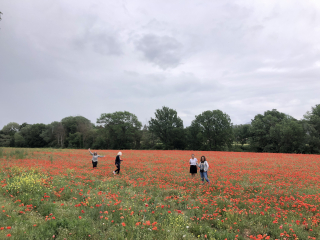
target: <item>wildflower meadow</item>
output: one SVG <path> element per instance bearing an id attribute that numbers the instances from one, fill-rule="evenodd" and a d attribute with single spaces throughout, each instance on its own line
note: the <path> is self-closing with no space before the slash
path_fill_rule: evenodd
<path id="1" fill-rule="evenodd" d="M 121 170 L 119 175 L 114 175 L 116 150 L 99 150 L 98 154 L 106 157 L 100 158 L 96 169 L 92 169 L 91 156 L 87 150 L 0 148 L 0 239 L 125 239 L 290 239 L 320 239 L 320 191 L 320 155 L 257 153 L 212 152 L 189 151 L 123 150 Z M 199 174 L 193 179 L 189 172 L 189 159 L 193 152 L 198 160 L 204 154 L 209 164 L 208 177 L 212 184 L 202 184 Z"/>

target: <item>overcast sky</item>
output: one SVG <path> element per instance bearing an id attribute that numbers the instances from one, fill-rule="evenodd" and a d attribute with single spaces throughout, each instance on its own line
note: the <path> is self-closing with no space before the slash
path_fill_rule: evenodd
<path id="1" fill-rule="evenodd" d="M 313 106 L 320 103 L 320 0 L 314 0 L 169 0 L 126 0 L 95 0 L 91 1 L 75 0 L 0 0 L 0 10 L 3 14 L 0 26 L 0 129 L 9 122 L 48 123 L 70 116 L 82 115 L 95 123 L 102 113 L 111 113 L 117 111 L 128 111 L 135 114 L 144 125 L 153 116 L 156 109 L 167 106 L 176 110 L 186 126 L 202 111 L 219 109 L 228 114 L 234 124 L 248 123 L 258 114 L 268 110 L 276 109 L 299 119 Z"/>

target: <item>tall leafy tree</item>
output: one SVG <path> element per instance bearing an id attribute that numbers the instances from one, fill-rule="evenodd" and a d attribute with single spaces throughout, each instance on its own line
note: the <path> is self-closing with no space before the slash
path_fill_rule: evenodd
<path id="1" fill-rule="evenodd" d="M 158 146 L 162 147 L 161 146 L 161 142 L 159 138 L 155 136 L 155 134 L 149 130 L 149 125 L 147 124 L 146 123 L 143 127 L 142 131 L 141 144 L 141 149 L 157 149 Z"/>
<path id="2" fill-rule="evenodd" d="M 19 131 L 20 124 L 13 122 L 11 122 L 9 123 L 3 127 L 0 133 L 0 146 L 13 147 L 15 146 L 14 142 L 15 138 L 14 137 L 15 133 Z"/>
<path id="3" fill-rule="evenodd" d="M 46 127 L 46 125 L 41 123 L 37 124 L 31 124 L 24 127 L 20 130 L 21 135 L 22 135 L 25 140 L 25 145 L 26 147 L 37 148 L 45 147 L 46 145 L 46 143 L 41 136 L 42 132 L 45 131 Z"/>
<path id="4" fill-rule="evenodd" d="M 193 121 L 190 126 L 186 127 L 185 130 L 186 135 L 187 147 L 190 150 L 198 150 L 202 149 L 203 137 L 200 125 L 196 123 Z"/>
<path id="5" fill-rule="evenodd" d="M 271 149 L 273 152 L 290 153 L 303 153 L 306 147 L 305 136 L 305 132 L 303 128 L 302 122 L 295 119 L 293 117 L 287 116 L 288 117 L 270 128 L 269 136 L 272 141 Z M 270 149 L 266 149 L 267 152 Z"/>
<path id="6" fill-rule="evenodd" d="M 15 147 L 26 147 L 26 142 L 24 138 L 20 132 L 16 132 L 14 135 L 14 141 Z"/>
<path id="7" fill-rule="evenodd" d="M 164 149 L 185 149 L 185 135 L 183 126 L 183 122 L 180 117 L 177 116 L 177 111 L 164 106 L 162 109 L 157 109 L 155 113 L 155 118 L 151 118 L 149 122 L 149 128 L 150 132 L 154 133 L 160 140 L 164 146 Z"/>
<path id="8" fill-rule="evenodd" d="M 58 131 L 61 132 L 60 136 L 64 135 L 65 137 L 64 145 L 67 147 L 72 148 L 83 148 L 84 144 L 89 132 L 92 127 L 92 125 L 91 121 L 86 118 L 82 116 L 68 116 L 70 117 L 63 118 L 61 121 L 65 131 L 64 134 L 62 130 Z"/>
<path id="9" fill-rule="evenodd" d="M 193 138 L 201 142 L 201 149 L 206 150 L 223 150 L 227 148 L 230 148 L 233 140 L 233 133 L 231 120 L 229 116 L 225 113 L 220 110 L 215 110 L 211 111 L 206 111 L 201 114 L 196 116 L 191 125 L 191 128 L 193 128 Z"/>
<path id="10" fill-rule="evenodd" d="M 9 147 L 13 140 L 14 142 L 14 139 L 12 137 L 1 130 L 0 131 L 0 147 Z"/>
<path id="11" fill-rule="evenodd" d="M 313 153 L 320 153 L 320 104 L 315 105 L 317 106 L 312 107 L 311 111 L 308 111 L 304 116 L 303 125 L 306 132 L 306 136 L 307 140 L 306 139 L 308 150 L 308 152 Z"/>
<path id="12" fill-rule="evenodd" d="M 290 116 L 280 112 L 274 109 L 264 112 L 264 114 L 259 114 L 255 116 L 251 123 L 250 144 L 254 151 L 261 152 L 279 152 L 281 140 L 279 136 L 281 128 L 287 123 L 288 123 L 294 119 Z"/>
<path id="13" fill-rule="evenodd" d="M 233 130 L 234 138 L 235 142 L 240 143 L 242 146 L 247 143 L 248 140 L 250 136 L 250 124 L 239 124 L 241 125 L 237 125 L 233 126 Z"/>
<path id="14" fill-rule="evenodd" d="M 60 147 L 57 141 L 57 135 L 56 137 L 58 127 L 62 123 L 55 121 L 47 125 L 46 126 L 46 127 L 42 132 L 40 135 L 45 142 L 47 147 Z"/>
<path id="15" fill-rule="evenodd" d="M 101 114 L 100 118 L 96 122 L 103 125 L 106 131 L 106 135 L 108 135 L 109 139 L 110 148 L 117 149 L 136 149 L 140 147 L 141 133 L 141 129 L 142 125 L 140 121 L 138 120 L 137 116 L 129 112 L 125 111 L 123 112 L 119 111 L 119 112 Z"/>

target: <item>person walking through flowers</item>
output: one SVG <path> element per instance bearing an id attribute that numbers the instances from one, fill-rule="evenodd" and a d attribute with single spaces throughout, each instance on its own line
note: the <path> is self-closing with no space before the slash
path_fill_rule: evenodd
<path id="1" fill-rule="evenodd" d="M 119 152 L 116 157 L 115 162 L 115 164 L 117 168 L 115 171 L 113 171 L 114 176 L 117 172 L 118 175 L 120 172 L 120 167 L 121 161 L 124 161 L 122 160 L 121 160 L 122 152 Z"/>

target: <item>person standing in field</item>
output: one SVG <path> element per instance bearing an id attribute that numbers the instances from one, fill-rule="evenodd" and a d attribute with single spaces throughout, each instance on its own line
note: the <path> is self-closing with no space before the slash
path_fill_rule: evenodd
<path id="1" fill-rule="evenodd" d="M 118 153 L 115 160 L 115 164 L 117 168 L 115 171 L 113 171 L 114 176 L 117 172 L 118 175 L 120 172 L 120 167 L 121 161 L 124 161 L 122 160 L 121 160 L 122 152 L 118 152 Z"/>
<path id="2" fill-rule="evenodd" d="M 200 173 L 201 179 L 204 185 L 204 179 L 206 179 L 206 180 L 210 186 L 210 182 L 208 178 L 207 173 L 209 166 L 208 161 L 207 163 L 206 158 L 205 156 L 201 156 L 201 159 L 199 165 L 198 163 L 199 170 L 200 168 Z"/>
<path id="3" fill-rule="evenodd" d="M 97 167 L 98 162 L 98 158 L 101 157 L 105 157 L 103 156 L 97 155 L 97 152 L 92 153 L 90 150 L 90 148 L 88 149 L 90 154 L 92 155 L 92 159 L 93 169 Z"/>
<path id="4" fill-rule="evenodd" d="M 194 177 L 197 173 L 197 166 L 198 160 L 194 157 L 194 153 L 193 155 L 192 153 L 191 158 L 189 161 L 190 165 L 190 172 L 192 177 Z"/>

